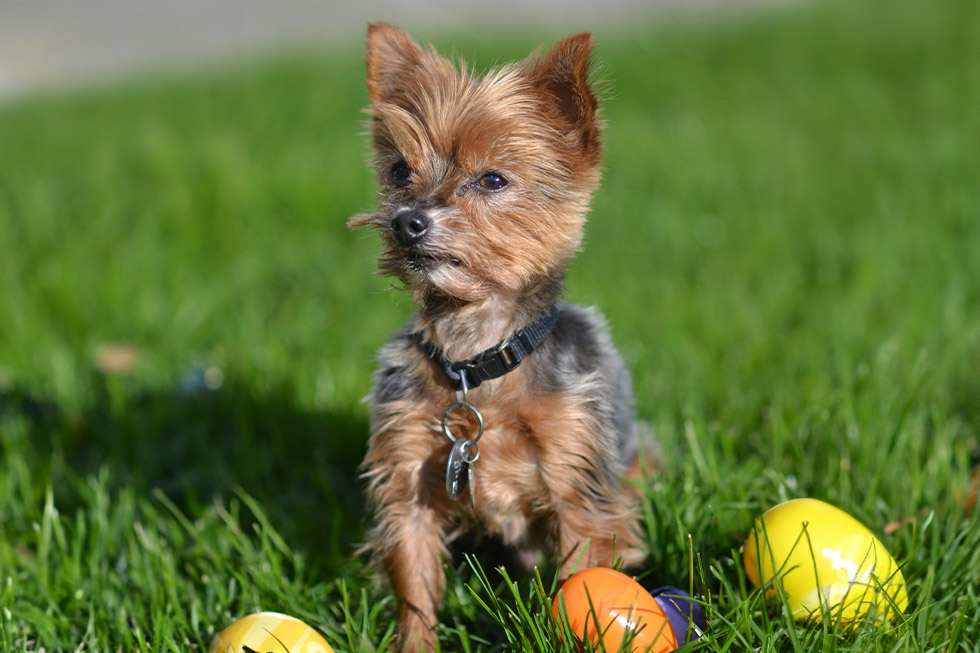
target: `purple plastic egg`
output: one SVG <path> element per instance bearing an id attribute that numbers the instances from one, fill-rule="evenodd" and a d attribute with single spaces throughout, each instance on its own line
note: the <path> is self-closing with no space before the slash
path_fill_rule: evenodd
<path id="1" fill-rule="evenodd" d="M 672 586 L 662 586 L 654 589 L 650 592 L 666 614 L 679 644 L 685 643 L 699 639 L 706 625 L 705 617 L 702 605 L 692 599 L 688 592 Z"/>

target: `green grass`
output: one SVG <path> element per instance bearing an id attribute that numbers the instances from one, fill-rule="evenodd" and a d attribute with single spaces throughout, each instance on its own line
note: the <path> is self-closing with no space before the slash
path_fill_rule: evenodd
<path id="1" fill-rule="evenodd" d="M 980 11 L 975 3 L 898 1 L 806 4 L 719 22 L 677 22 L 600 37 L 598 53 L 611 86 L 605 182 L 594 203 L 586 247 L 567 280 L 569 299 L 602 306 L 634 373 L 639 413 L 653 426 L 668 465 L 644 494 L 650 552 L 645 581 L 694 588 L 708 602 L 709 632 L 691 651 L 970 651 L 980 636 L 980 515 L 963 507 L 980 425 Z M 375 237 L 346 231 L 345 218 L 372 205 L 360 109 L 366 102 L 359 51 L 299 54 L 205 75 L 156 77 L 86 92 L 24 100 L 0 110 L 0 650 L 201 650 L 219 628 L 257 609 L 285 611 L 318 626 L 338 650 L 367 651 L 390 648 L 396 606 L 352 551 L 367 527 L 355 468 L 364 452 L 372 353 L 412 310 L 407 298 L 374 275 Z M 911 602 L 904 623 L 854 631 L 796 623 L 747 584 L 737 551 L 757 515 L 781 500 L 801 496 L 825 498 L 869 526 L 903 566 Z M 445 651 L 564 649 L 549 615 L 554 569 L 542 569 L 540 577 L 505 576 L 483 563 L 451 564 L 440 637 Z M 521 56 L 543 37 L 527 33 L 496 46 L 491 38 L 441 37 L 439 43 L 484 63 Z M 98 346 L 128 342 L 141 352 L 137 366 L 127 375 L 102 374 L 92 360 Z M 199 381 L 205 368 L 220 368 L 224 382 L 213 391 Z"/>

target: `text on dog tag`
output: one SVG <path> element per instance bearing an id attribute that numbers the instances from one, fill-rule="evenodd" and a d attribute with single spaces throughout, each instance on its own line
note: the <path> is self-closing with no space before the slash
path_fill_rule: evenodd
<path id="1" fill-rule="evenodd" d="M 465 457 L 465 449 L 469 441 L 462 439 L 458 439 L 451 448 L 447 464 L 446 477 L 446 484 L 447 492 L 452 500 L 456 500 L 460 494 L 467 479 L 469 464 Z"/>

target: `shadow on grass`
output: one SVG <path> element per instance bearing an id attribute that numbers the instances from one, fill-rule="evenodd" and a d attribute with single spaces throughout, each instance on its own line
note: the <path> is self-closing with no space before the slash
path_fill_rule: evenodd
<path id="1" fill-rule="evenodd" d="M 149 497 L 157 487 L 193 520 L 217 497 L 227 500 L 239 488 L 255 499 L 290 546 L 304 555 L 311 578 L 334 578 L 348 572 L 356 543 L 363 537 L 366 521 L 357 468 L 364 455 L 368 429 L 366 414 L 312 410 L 297 403 L 297 392 L 286 383 L 260 389 L 240 378 L 227 377 L 216 391 L 193 379 L 174 388 L 154 389 L 134 387 L 128 379 L 92 373 L 88 403 L 72 411 L 22 389 L 0 391 L 0 417 L 18 415 L 29 430 L 19 452 L 40 477 L 51 475 L 60 512 L 67 515 L 82 507 L 76 484 L 107 470 L 111 487 L 133 489 Z M 479 585 L 461 554 L 475 554 L 500 597 L 510 594 L 496 568 L 503 566 L 525 596 L 532 580 L 521 557 L 494 539 L 468 534 L 455 543 L 449 563 L 455 571 L 443 615 L 450 615 L 456 601 L 466 604 L 468 634 L 493 642 L 501 637 L 498 623 L 469 597 L 462 584 Z M 645 565 L 633 570 L 647 589 L 667 584 L 688 588 L 684 551 L 665 547 L 652 552 Z M 549 593 L 558 573 L 554 560 L 539 560 L 542 578 Z"/>
<path id="2" fill-rule="evenodd" d="M 259 390 L 236 378 L 226 378 L 215 391 L 191 378 L 172 390 L 135 389 L 124 379 L 92 373 L 92 400 L 80 410 L 64 410 L 53 402 L 20 389 L 0 391 L 0 414 L 22 415 L 30 432 L 29 451 L 20 452 L 37 468 L 51 465 L 53 484 L 62 512 L 75 510 L 77 498 L 70 479 L 88 477 L 108 468 L 112 485 L 149 493 L 157 487 L 192 518 L 216 497 L 228 498 L 239 488 L 257 500 L 282 535 L 295 548 L 309 552 L 308 563 L 324 572 L 336 571 L 349 561 L 356 541 L 362 537 L 364 525 L 362 493 L 356 469 L 363 456 L 368 432 L 367 416 L 311 410 L 297 405 L 293 389 L 285 385 Z"/>

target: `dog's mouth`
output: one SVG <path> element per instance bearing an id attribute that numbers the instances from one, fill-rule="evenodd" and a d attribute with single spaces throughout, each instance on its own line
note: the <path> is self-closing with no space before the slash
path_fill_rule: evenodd
<path id="1" fill-rule="evenodd" d="M 403 253 L 402 257 L 405 264 L 408 269 L 418 272 L 428 272 L 440 267 L 445 266 L 458 267 L 460 263 L 459 259 L 447 255 L 418 251 L 409 251 Z"/>

